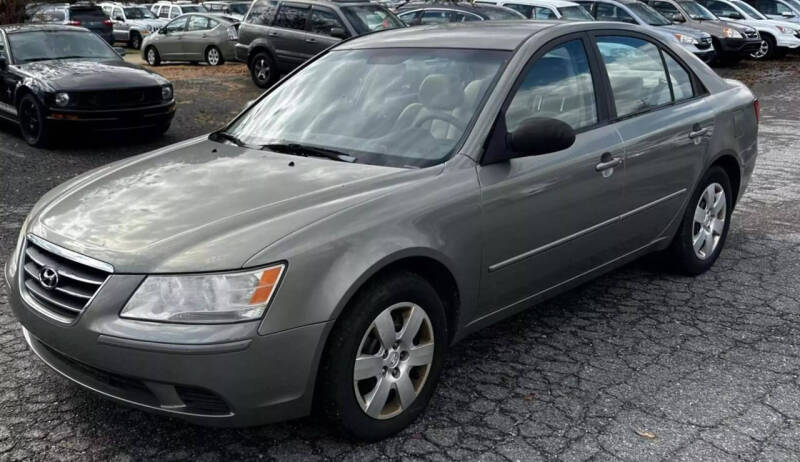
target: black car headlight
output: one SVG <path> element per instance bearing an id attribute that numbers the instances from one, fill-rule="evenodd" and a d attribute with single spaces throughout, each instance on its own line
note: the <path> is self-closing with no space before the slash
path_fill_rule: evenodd
<path id="1" fill-rule="evenodd" d="M 162 87 L 161 94 L 162 98 L 164 101 L 168 101 L 172 99 L 174 95 L 173 94 L 173 89 L 171 85 L 166 85 Z"/>
<path id="2" fill-rule="evenodd" d="M 59 107 L 64 107 L 68 105 L 70 101 L 70 98 L 68 93 L 64 92 L 59 92 L 54 95 L 54 99 L 53 100 L 55 105 Z"/>

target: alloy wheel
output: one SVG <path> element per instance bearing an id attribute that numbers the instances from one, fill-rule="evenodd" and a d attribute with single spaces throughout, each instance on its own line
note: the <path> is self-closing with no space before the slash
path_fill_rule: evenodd
<path id="1" fill-rule="evenodd" d="M 20 110 L 20 126 L 27 139 L 34 140 L 38 139 L 40 131 L 41 125 L 40 115 L 37 107 L 30 101 L 26 100 L 22 102 Z"/>
<path id="2" fill-rule="evenodd" d="M 156 55 L 155 49 L 153 48 L 149 48 L 147 52 L 147 61 L 149 65 L 154 66 L 155 66 L 157 60 Z"/>
<path id="3" fill-rule="evenodd" d="M 692 244 L 695 254 L 700 260 L 704 260 L 712 255 L 718 246 L 726 224 L 726 196 L 723 187 L 718 183 L 710 183 L 701 195 L 695 210 L 693 223 Z"/>
<path id="4" fill-rule="evenodd" d="M 393 305 L 382 311 L 373 321 L 362 338 L 356 354 L 353 376 L 354 391 L 358 402 L 364 412 L 371 417 L 380 420 L 388 419 L 396 416 L 409 408 L 423 388 L 428 377 L 434 357 L 434 335 L 433 327 L 426 311 L 418 305 L 407 302 Z"/>
<path id="5" fill-rule="evenodd" d="M 769 52 L 769 44 L 766 40 L 762 40 L 759 50 L 751 54 L 751 57 L 755 59 L 760 59 L 767 55 Z"/>
<path id="6" fill-rule="evenodd" d="M 215 66 L 219 64 L 219 51 L 215 48 L 210 48 L 207 55 L 207 59 L 208 63 L 212 66 Z"/>
<path id="7" fill-rule="evenodd" d="M 265 82 L 268 81 L 270 72 L 270 67 L 265 58 L 261 57 L 254 64 L 254 73 L 259 81 Z"/>
<path id="8" fill-rule="evenodd" d="M 132 48 L 137 50 L 140 48 L 141 44 L 140 42 L 141 40 L 139 36 L 135 34 L 132 38 L 131 41 Z"/>

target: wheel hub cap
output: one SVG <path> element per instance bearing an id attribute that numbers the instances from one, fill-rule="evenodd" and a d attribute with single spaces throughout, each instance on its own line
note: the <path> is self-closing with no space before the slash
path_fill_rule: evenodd
<path id="1" fill-rule="evenodd" d="M 703 192 L 698 201 L 694 215 L 692 239 L 691 244 L 697 257 L 702 260 L 712 255 L 718 246 L 725 227 L 726 216 L 726 198 L 724 190 L 718 183 L 711 183 Z"/>

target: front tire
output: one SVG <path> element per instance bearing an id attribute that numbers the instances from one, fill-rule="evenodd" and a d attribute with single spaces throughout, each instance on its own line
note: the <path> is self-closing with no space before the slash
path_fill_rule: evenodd
<path id="1" fill-rule="evenodd" d="M 259 88 L 268 88 L 277 79 L 277 71 L 275 62 L 269 54 L 265 52 L 257 52 L 250 60 L 250 73 L 253 81 Z"/>
<path id="2" fill-rule="evenodd" d="M 668 251 L 672 260 L 681 271 L 689 275 L 699 275 L 711 268 L 723 249 L 729 228 L 734 199 L 729 178 L 725 170 L 718 166 L 713 166 L 705 175 L 692 196 L 688 204 L 678 231 Z"/>
<path id="3" fill-rule="evenodd" d="M 774 57 L 777 46 L 776 45 L 775 39 L 768 35 L 764 35 L 762 38 L 761 47 L 757 52 L 751 53 L 750 57 L 756 60 L 766 60 L 770 59 Z"/>
<path id="4" fill-rule="evenodd" d="M 385 438 L 407 427 L 422 413 L 433 393 L 439 378 L 448 341 L 447 325 L 444 307 L 435 290 L 426 280 L 413 273 L 401 272 L 384 276 L 372 282 L 358 293 L 339 318 L 331 333 L 321 361 L 317 389 L 317 408 L 323 411 L 331 422 L 350 436 L 360 440 L 373 441 Z"/>
<path id="5" fill-rule="evenodd" d="M 157 50 L 154 46 L 149 46 L 145 52 L 145 56 L 147 63 L 151 66 L 159 66 L 161 63 L 161 59 L 159 54 Z"/>
<path id="6" fill-rule="evenodd" d="M 50 144 L 51 138 L 48 129 L 43 106 L 33 94 L 27 94 L 21 100 L 18 107 L 18 116 L 20 129 L 24 139 L 29 145 L 42 148 L 46 147 Z"/>
<path id="7" fill-rule="evenodd" d="M 206 62 L 211 66 L 218 66 L 224 64 L 225 60 L 220 50 L 216 46 L 211 46 L 206 50 L 205 57 Z"/>

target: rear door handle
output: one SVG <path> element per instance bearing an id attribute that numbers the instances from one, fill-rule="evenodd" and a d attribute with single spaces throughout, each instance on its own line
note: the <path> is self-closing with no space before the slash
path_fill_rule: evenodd
<path id="1" fill-rule="evenodd" d="M 598 173 L 606 170 L 611 169 L 620 165 L 623 163 L 623 159 L 620 157 L 615 157 L 606 161 L 602 161 L 596 165 L 595 169 Z"/>
<path id="2" fill-rule="evenodd" d="M 688 136 L 691 139 L 701 137 L 707 133 L 708 132 L 708 128 L 706 127 L 704 128 L 703 128 L 691 131 Z"/>

